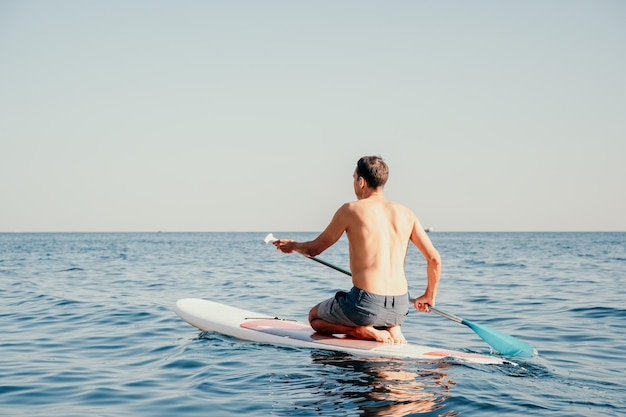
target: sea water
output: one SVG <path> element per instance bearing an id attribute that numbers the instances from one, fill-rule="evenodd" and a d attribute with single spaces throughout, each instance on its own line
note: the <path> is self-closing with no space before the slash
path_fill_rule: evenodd
<path id="1" fill-rule="evenodd" d="M 173 310 L 176 299 L 191 297 L 204 298 L 263 313 L 305 320 L 310 307 L 338 290 L 350 288 L 350 277 L 298 255 L 285 255 L 262 243 L 265 233 L 52 233 L 44 234 L 0 234 L 0 416 L 269 416 L 529 416 L 626 416 L 626 233 L 430 233 L 444 261 L 437 305 L 440 309 L 504 332 L 534 345 L 540 356 L 530 359 L 512 358 L 518 365 L 478 365 L 448 360 L 430 361 L 362 358 L 329 351 L 273 346 L 243 341 L 211 332 L 200 332 L 177 317 Z M 491 349 L 471 329 L 436 315 L 412 311 L 403 327 L 406 338 L 415 343 L 489 354 Z M 412 296 L 420 295 L 426 283 L 424 260 L 415 248 L 410 248 L 406 266 Z M 319 257 L 342 268 L 348 268 L 347 243 L 345 237 Z M 316 233 L 275 233 L 279 237 L 311 239 Z"/>

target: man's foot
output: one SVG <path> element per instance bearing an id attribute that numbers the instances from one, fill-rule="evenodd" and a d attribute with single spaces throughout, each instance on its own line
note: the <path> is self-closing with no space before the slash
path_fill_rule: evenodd
<path id="1" fill-rule="evenodd" d="M 405 344 L 408 342 L 407 341 L 403 335 L 401 330 L 401 326 L 394 326 L 387 329 L 393 339 L 394 343 L 397 344 Z"/>
<path id="2" fill-rule="evenodd" d="M 345 334 L 358 339 L 368 340 L 372 340 L 383 343 L 390 344 L 402 344 L 407 343 L 400 329 L 400 326 L 395 326 L 383 329 L 377 329 L 372 326 L 363 326 L 353 327 L 337 324 L 330 323 L 323 320 L 318 317 L 318 312 L 319 304 L 311 310 L 309 317 L 309 321 L 312 328 L 319 333 L 324 334 Z"/>
<path id="3" fill-rule="evenodd" d="M 394 344 L 394 339 L 389 331 L 385 329 L 380 330 L 375 328 L 372 326 L 359 326 L 353 329 L 355 330 L 349 334 L 354 337 L 359 339 L 370 340 L 374 340 L 378 342 L 389 344 Z"/>

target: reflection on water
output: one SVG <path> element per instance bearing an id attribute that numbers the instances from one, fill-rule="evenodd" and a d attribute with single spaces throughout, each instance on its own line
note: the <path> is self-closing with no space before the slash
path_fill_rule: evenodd
<path id="1" fill-rule="evenodd" d="M 281 382 L 287 383 L 284 388 L 285 394 L 291 396 L 292 412 L 302 415 L 310 413 L 317 415 L 401 416 L 420 414 L 441 411 L 432 415 L 452 417 L 460 414 L 453 411 L 442 412 L 441 408 L 450 396 L 451 387 L 455 385 L 445 371 L 451 364 L 445 361 L 427 362 L 380 358 L 356 358 L 344 353 L 315 351 L 311 354 L 313 365 L 321 365 L 315 371 L 307 375 L 292 375 L 281 378 Z"/>

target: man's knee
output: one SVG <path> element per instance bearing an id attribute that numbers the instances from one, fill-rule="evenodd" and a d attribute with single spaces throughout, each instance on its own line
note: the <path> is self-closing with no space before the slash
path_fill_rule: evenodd
<path id="1" fill-rule="evenodd" d="M 318 312 L 319 308 L 319 304 L 317 304 L 310 310 L 308 318 L 310 324 L 313 320 L 319 318 Z"/>

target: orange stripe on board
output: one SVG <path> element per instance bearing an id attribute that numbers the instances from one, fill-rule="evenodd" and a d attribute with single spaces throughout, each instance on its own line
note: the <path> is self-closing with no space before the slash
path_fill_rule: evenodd
<path id="1" fill-rule="evenodd" d="M 311 327 L 307 324 L 290 321 L 285 321 L 278 319 L 262 319 L 258 320 L 247 321 L 240 324 L 240 327 L 255 330 L 260 330 L 264 331 L 270 329 L 277 329 L 300 330 L 309 328 Z"/>
<path id="2" fill-rule="evenodd" d="M 485 359 L 486 358 L 491 359 L 491 357 L 483 355 L 477 354 L 458 352 L 435 351 L 430 352 L 425 352 L 424 355 L 439 357 L 447 357 L 470 358 L 476 358 L 480 359 L 481 358 Z"/>

